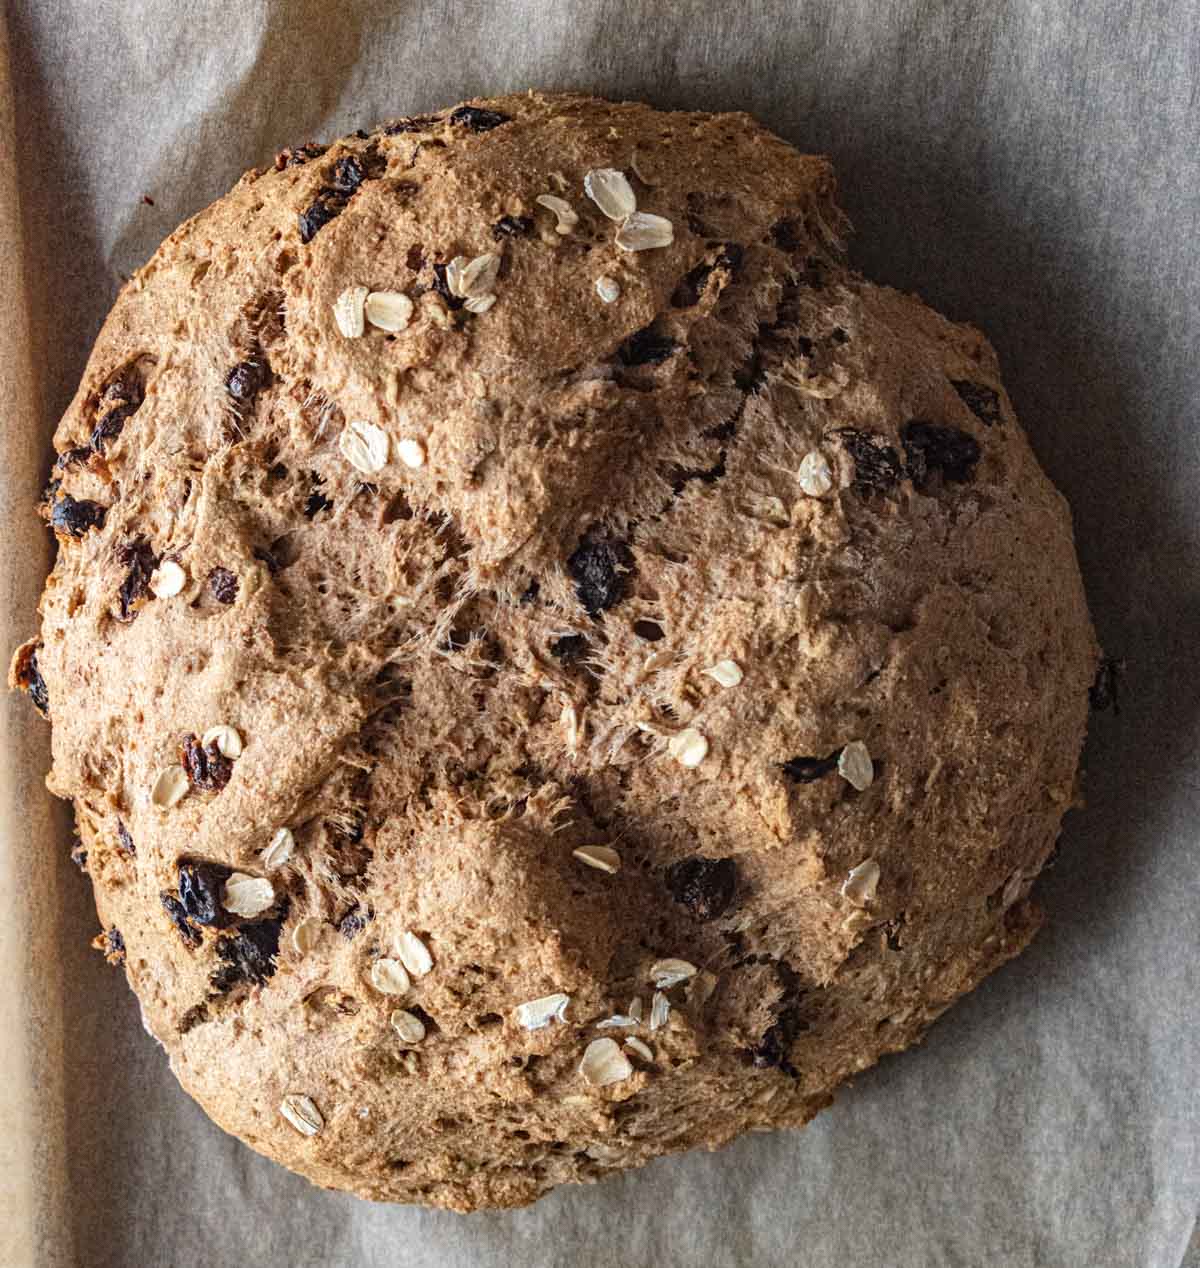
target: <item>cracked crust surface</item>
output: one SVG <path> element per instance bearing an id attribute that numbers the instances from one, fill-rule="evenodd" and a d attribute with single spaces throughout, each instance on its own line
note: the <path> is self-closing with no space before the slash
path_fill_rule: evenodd
<path id="1" fill-rule="evenodd" d="M 1064 503 L 1035 464 L 982 335 L 848 269 L 829 163 L 797 152 L 744 115 L 666 113 L 582 97 L 529 93 L 284 153 L 178 229 L 122 291 L 59 430 L 49 511 L 61 548 L 42 602 L 43 628 L 13 670 L 54 721 L 52 791 L 74 801 L 109 958 L 120 960 L 180 1081 L 222 1127 L 321 1185 L 461 1209 L 526 1204 L 551 1188 L 764 1127 L 802 1126 L 853 1072 L 913 1042 L 935 1016 L 1032 937 L 1040 917 L 1027 895 L 1072 801 L 1096 656 Z M 673 223 L 672 245 L 627 253 L 582 187 L 586 171 L 626 170 L 640 208 Z M 343 337 L 332 305 L 349 286 L 408 293 L 416 308 L 407 329 Z M 445 286 L 445 265 L 491 251 L 501 255 L 494 307 L 473 315 Z M 599 1036 L 642 1039 L 627 1078 L 595 1087 L 578 1073 L 585 1046 Z M 365 477 L 338 450 L 349 422 L 371 422 L 390 436 L 390 462 Z M 404 955 L 414 932 L 433 960 L 400 997 L 381 993 L 372 965 Z M 239 917 L 221 904 L 231 871 L 271 880 L 272 905 Z M 667 991 L 667 1023 L 651 1030 L 652 964 L 670 956 L 701 970 Z M 837 772 L 838 753 L 857 739 L 874 758 L 874 782 L 860 790 Z M 526 1031 L 516 1006 L 560 991 L 571 997 L 563 1019 Z M 168 808 L 150 793 L 184 745 L 193 779 Z M 242 751 L 231 759 L 187 741 L 222 723 L 237 729 Z M 309 1136 L 279 1112 L 285 1096 L 310 1098 L 321 1127 Z M 830 490 L 812 497 L 796 474 L 813 450 L 828 463 Z M 590 868 L 572 852 L 593 844 L 618 851 L 619 872 Z M 294 835 L 292 855 L 269 871 L 261 856 L 282 826 Z M 388 1020 L 401 1007 L 423 1022 L 424 1039 L 405 1043 Z M 563 235 L 541 194 L 566 198 L 580 221 Z M 675 760 L 688 727 L 708 743 L 696 767 Z M 873 893 L 842 890 L 862 863 L 879 867 Z M 396 456 L 401 439 L 419 440 L 426 461 L 412 469 Z M 640 999 L 640 1025 L 596 1030 Z M 704 672 L 727 659 L 741 672 L 732 686 Z M 179 594 L 161 584 L 166 560 L 184 570 Z M 596 295 L 601 276 L 620 286 L 611 304 Z"/>

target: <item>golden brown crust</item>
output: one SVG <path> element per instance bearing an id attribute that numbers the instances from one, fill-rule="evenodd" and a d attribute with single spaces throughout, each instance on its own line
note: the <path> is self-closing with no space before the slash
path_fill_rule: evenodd
<path id="1" fill-rule="evenodd" d="M 1025 896 L 1071 803 L 1096 655 L 1063 501 L 1037 468 L 983 336 L 847 269 L 828 162 L 800 155 L 744 115 L 668 114 L 581 97 L 524 94 L 460 109 L 282 157 L 178 229 L 121 293 L 55 440 L 64 461 L 50 514 L 62 546 L 45 594 L 37 660 L 55 721 L 52 790 L 75 801 L 104 930 L 120 930 L 128 976 L 182 1083 L 224 1128 L 317 1182 L 370 1196 L 468 1209 L 529 1203 L 548 1189 L 762 1126 L 801 1126 L 847 1076 L 915 1040 L 933 1017 L 1029 940 L 1038 918 Z M 628 253 L 582 186 L 588 170 L 626 170 L 639 208 L 672 222 L 672 244 Z M 415 314 L 404 330 L 341 334 L 332 306 L 353 286 L 408 294 Z M 470 313 L 434 266 L 497 252 L 494 306 Z M 592 1086 L 578 1071 L 589 1042 L 632 1035 L 649 1046 L 614 1083 Z M 366 476 L 338 448 L 343 429 L 363 422 L 388 433 L 388 462 Z M 653 964 L 674 956 L 701 971 L 666 990 L 667 1022 L 650 1029 Z M 563 1018 L 526 1030 L 516 1007 L 558 992 L 571 997 Z M 161 771 L 185 766 L 180 801 L 154 804 Z M 619 872 L 589 866 L 572 851 L 597 844 L 619 852 Z M 407 992 L 386 995 L 384 959 L 409 964 Z M 580 219 L 565 235 L 541 195 L 564 197 Z M 401 1007 L 426 1030 L 407 1044 L 388 1019 Z M 874 759 L 874 782 L 857 783 L 851 741 Z M 253 882 L 225 888 L 231 871 L 272 882 L 262 909 Z M 639 1024 L 596 1029 L 639 998 Z M 219 723 L 236 729 L 240 753 L 208 736 Z M 405 465 L 400 441 L 418 441 L 421 466 Z"/>

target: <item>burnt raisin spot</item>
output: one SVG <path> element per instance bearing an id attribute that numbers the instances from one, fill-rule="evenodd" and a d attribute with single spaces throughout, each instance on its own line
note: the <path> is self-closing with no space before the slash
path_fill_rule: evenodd
<path id="1" fill-rule="evenodd" d="M 629 367 L 661 363 L 669 358 L 678 346 L 675 340 L 664 334 L 654 330 L 652 326 L 647 326 L 631 335 L 618 349 L 618 358 L 623 365 Z"/>
<path id="2" fill-rule="evenodd" d="M 251 358 L 238 363 L 225 376 L 225 388 L 227 393 L 236 404 L 243 407 L 249 405 L 257 394 L 266 384 L 268 372 L 265 362 L 259 359 Z"/>
<path id="3" fill-rule="evenodd" d="M 365 173 L 358 159 L 352 155 L 338 159 L 335 163 L 331 183 L 331 187 L 335 193 L 348 197 L 357 191 L 365 178 Z"/>
<path id="4" fill-rule="evenodd" d="M 38 666 L 37 653 L 39 648 L 31 642 L 20 648 L 13 662 L 12 681 L 17 688 L 26 692 L 37 711 L 45 718 L 50 717 L 48 690 L 47 686 Z"/>
<path id="5" fill-rule="evenodd" d="M 451 291 L 447 280 L 445 264 L 434 264 L 433 269 L 435 281 L 434 286 L 435 291 L 439 294 L 451 310 L 461 309 L 465 302 L 464 298 L 454 295 Z"/>
<path id="6" fill-rule="evenodd" d="M 580 660 L 586 653 L 588 649 L 587 639 L 582 635 L 575 634 L 563 636 L 551 642 L 549 650 L 552 656 L 566 664 L 573 664 Z"/>
<path id="7" fill-rule="evenodd" d="M 786 777 L 796 783 L 810 783 L 836 770 L 841 753 L 841 748 L 826 758 L 803 756 L 795 757 L 780 764 Z"/>
<path id="8" fill-rule="evenodd" d="M 852 428 L 842 428 L 834 432 L 853 461 L 855 468 L 853 487 L 862 495 L 889 493 L 899 482 L 902 472 L 900 460 L 896 450 L 877 435 Z"/>
<path id="9" fill-rule="evenodd" d="M 51 524 L 57 532 L 66 534 L 76 539 L 82 538 L 91 528 L 103 528 L 107 509 L 94 501 L 74 499 L 71 495 L 62 493 L 54 503 L 51 512 Z"/>
<path id="10" fill-rule="evenodd" d="M 584 539 L 567 561 L 567 570 L 575 584 L 577 597 L 589 615 L 594 616 L 613 607 L 624 598 L 626 590 L 624 571 L 632 563 L 632 557 L 624 543 Z"/>
<path id="11" fill-rule="evenodd" d="M 158 559 L 150 545 L 144 538 L 139 538 L 124 544 L 118 549 L 118 560 L 129 569 L 118 591 L 118 620 L 128 623 L 135 618 L 141 601 L 149 590 L 150 578 L 158 564 Z"/>
<path id="12" fill-rule="evenodd" d="M 127 855 L 131 857 L 136 856 L 136 849 L 132 838 L 128 830 L 121 819 L 117 819 L 117 833 L 119 845 L 122 851 Z"/>
<path id="13" fill-rule="evenodd" d="M 964 403 L 985 425 L 992 426 L 1002 422 L 999 397 L 998 393 L 988 385 L 965 380 L 951 380 L 951 385 Z"/>
<path id="14" fill-rule="evenodd" d="M 262 985 L 275 973 L 283 920 L 277 918 L 243 925 L 233 936 L 219 938 L 217 945 L 218 955 L 226 962 L 212 974 L 210 981 L 217 991 L 225 992 L 242 982 Z"/>
<path id="15" fill-rule="evenodd" d="M 1103 658 L 1099 665 L 1092 685 L 1089 689 L 1088 695 L 1090 709 L 1097 711 L 1105 711 L 1111 708 L 1115 716 L 1120 714 L 1119 698 L 1120 682 L 1127 664 L 1123 659 Z"/>
<path id="16" fill-rule="evenodd" d="M 219 792 L 228 784 L 233 768 L 233 762 L 221 753 L 215 740 L 206 747 L 193 733 L 185 739 L 179 750 L 180 760 L 192 787 L 199 791 Z"/>
<path id="17" fill-rule="evenodd" d="M 512 238 L 529 235 L 534 227 L 533 217 L 505 215 L 492 225 L 492 235 L 495 240 L 500 241 L 505 238 Z"/>
<path id="18" fill-rule="evenodd" d="M 231 570 L 218 566 L 212 569 L 208 576 L 208 583 L 211 594 L 217 602 L 228 605 L 233 603 L 237 596 L 239 585 L 237 576 Z"/>
<path id="19" fill-rule="evenodd" d="M 204 862 L 180 862 L 177 867 L 178 879 L 178 902 L 184 914 L 195 924 L 214 927 L 224 927 L 232 920 L 221 904 L 221 892 L 225 882 L 232 873 L 231 869 L 219 864 Z"/>
<path id="20" fill-rule="evenodd" d="M 902 438 L 909 475 L 916 487 L 923 492 L 933 487 L 937 475 L 946 483 L 960 483 L 968 481 L 972 476 L 981 454 L 980 446 L 973 436 L 956 428 L 942 426 L 918 420 L 906 424 L 902 431 Z"/>
<path id="21" fill-rule="evenodd" d="M 184 903 L 169 893 L 161 893 L 159 899 L 183 941 L 189 947 L 194 949 L 199 946 L 202 940 L 200 933 L 189 920 L 187 910 Z"/>
<path id="22" fill-rule="evenodd" d="M 459 107 L 450 114 L 450 121 L 452 125 L 465 127 L 472 132 L 480 133 L 488 131 L 511 121 L 511 117 L 499 112 L 469 105 Z"/>
<path id="23" fill-rule="evenodd" d="M 736 864 L 732 858 L 715 859 L 698 857 L 684 860 L 671 866 L 666 872 L 666 885 L 673 899 L 686 907 L 697 920 L 708 921 L 720 917 L 730 906 L 735 896 L 737 880 Z"/>

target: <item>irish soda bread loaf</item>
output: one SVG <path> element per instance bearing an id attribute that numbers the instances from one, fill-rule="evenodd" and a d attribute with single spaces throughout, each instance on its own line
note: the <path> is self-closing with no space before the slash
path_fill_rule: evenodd
<path id="1" fill-rule="evenodd" d="M 60 542 L 37 638 L 17 653 L 12 676 L 53 719 L 53 792 L 73 800 L 108 956 L 123 967 L 181 1083 L 222 1127 L 321 1185 L 459 1209 L 526 1204 L 549 1189 L 756 1129 L 803 1125 L 847 1077 L 914 1041 L 935 1016 L 1028 941 L 1040 919 L 1027 895 L 1072 802 L 1096 656 L 1064 503 L 1036 465 L 983 336 L 849 270 L 829 162 L 799 153 L 745 116 L 661 112 L 582 97 L 533 94 L 485 101 L 286 152 L 173 233 L 121 292 L 61 426 L 45 513 Z"/>

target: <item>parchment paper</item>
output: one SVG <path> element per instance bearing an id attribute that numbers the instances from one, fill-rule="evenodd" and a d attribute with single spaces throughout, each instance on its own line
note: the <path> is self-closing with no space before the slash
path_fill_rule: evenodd
<path id="1" fill-rule="evenodd" d="M 28 508 L 46 473 L 50 434 L 118 284 L 178 222 L 283 146 L 484 93 L 534 85 L 577 88 L 673 106 L 748 109 L 798 145 L 835 158 L 863 269 L 989 331 L 1034 448 L 1073 505 L 1086 580 L 1102 642 L 1130 662 L 1120 718 L 1097 717 L 1087 754 L 1089 807 L 1070 816 L 1060 864 L 1037 887 L 1052 920 L 1031 950 L 937 1024 L 924 1047 L 869 1072 L 803 1134 L 750 1136 L 720 1154 L 675 1158 L 597 1187 L 560 1191 L 529 1211 L 468 1217 L 370 1205 L 313 1189 L 221 1134 L 176 1087 L 122 979 L 86 946 L 96 927 L 87 886 L 68 863 L 69 823 L 41 791 L 47 732 L 23 701 L 1 701 L 3 854 L 0 875 L 3 1203 L 4 1264 L 175 1265 L 1102 1265 L 1172 1268 L 1186 1261 L 1200 1203 L 1197 1074 L 1200 902 L 1197 691 L 1200 343 L 1200 9 L 1188 0 L 817 0 L 813 3 L 607 0 L 373 3 L 369 1 L 24 0 L 8 8 L 15 123 L 0 104 L 5 160 L 0 188 L 0 390 L 2 402 L 0 621 L 4 653 L 33 630 L 32 606 L 50 550 Z"/>

